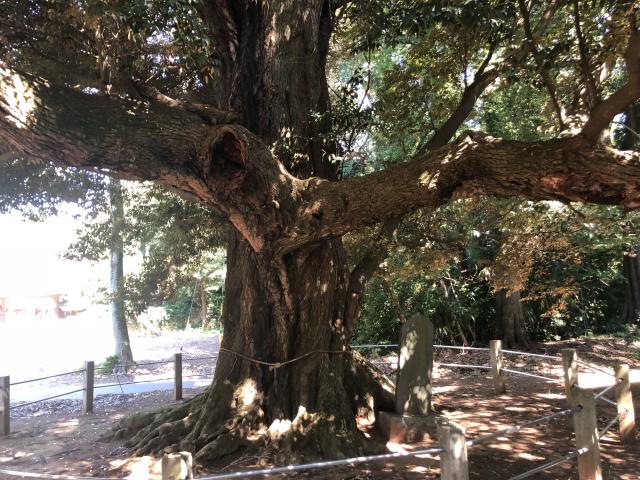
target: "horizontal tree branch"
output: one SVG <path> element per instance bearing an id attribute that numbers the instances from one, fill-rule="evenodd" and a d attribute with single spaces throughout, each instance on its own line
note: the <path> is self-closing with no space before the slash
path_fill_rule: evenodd
<path id="1" fill-rule="evenodd" d="M 458 196 L 482 195 L 521 196 L 534 200 L 578 201 L 620 205 L 629 209 L 640 208 L 640 153 L 623 152 L 591 144 L 580 136 L 532 143 L 501 140 L 475 133 L 467 133 L 451 144 L 380 172 L 336 182 L 312 178 L 302 180 L 293 177 L 260 139 L 239 125 L 209 126 L 199 116 L 181 108 L 154 103 L 132 102 L 101 95 L 93 95 L 48 83 L 2 66 L 0 70 L 0 139 L 17 152 L 62 165 L 105 171 L 126 178 L 158 181 L 219 210 L 256 250 L 282 254 L 324 238 L 333 237 L 403 215 L 418 208 L 439 206 Z"/>
<path id="2" fill-rule="evenodd" d="M 629 38 L 623 55 L 628 76 L 627 83 L 621 87 L 607 98 L 599 103 L 591 110 L 589 117 L 582 130 L 581 135 L 588 141 L 593 143 L 597 142 L 601 134 L 610 124 L 615 116 L 640 98 L 640 33 L 637 29 L 635 19 L 638 6 L 634 6 L 628 16 L 629 20 Z"/>
<path id="3" fill-rule="evenodd" d="M 295 189 L 303 183 L 290 175 L 259 139 L 240 126 L 211 126 L 214 116 L 203 120 L 203 110 L 193 112 L 194 108 L 147 89 L 142 92 L 153 97 L 151 102 L 132 101 L 110 96 L 82 92 L 65 86 L 51 85 L 45 80 L 25 74 L 0 63 L 0 142 L 21 156 L 58 164 L 108 173 L 126 179 L 158 181 L 180 194 L 216 208 L 240 231 L 256 250 L 262 249 L 287 216 L 287 206 L 295 197 Z M 223 120 L 230 119 L 221 113 Z"/>
<path id="4" fill-rule="evenodd" d="M 451 145 L 430 153 L 425 153 L 410 161 L 379 172 L 338 182 L 321 182 L 303 193 L 304 202 L 300 206 L 297 222 L 284 232 L 280 245 L 284 251 L 321 238 L 340 235 L 425 207 L 435 208 L 458 196 L 490 195 L 505 197 L 521 196 L 533 200 L 558 200 L 564 202 L 573 201 L 620 205 L 628 209 L 640 208 L 640 153 L 619 151 L 601 146 L 593 146 L 578 137 L 530 143 L 497 139 L 469 131 Z"/>

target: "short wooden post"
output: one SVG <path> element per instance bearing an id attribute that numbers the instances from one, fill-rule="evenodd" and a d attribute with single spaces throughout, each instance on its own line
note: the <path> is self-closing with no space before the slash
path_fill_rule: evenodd
<path id="1" fill-rule="evenodd" d="M 571 399 L 573 386 L 578 384 L 578 374 L 577 353 L 575 349 L 562 349 L 562 364 L 564 373 L 565 389 L 565 393 L 568 405 L 570 406 L 573 404 Z"/>
<path id="2" fill-rule="evenodd" d="M 444 480 L 469 480 L 467 453 L 467 447 L 465 437 L 465 431 L 463 427 L 456 424 L 445 421 L 438 424 L 438 433 L 440 446 L 444 451 L 440 453 L 441 471 L 440 479 Z"/>
<path id="3" fill-rule="evenodd" d="M 502 357 L 501 340 L 490 340 L 490 362 L 496 394 L 500 395 L 506 393 L 506 387 L 502 371 L 502 363 L 503 359 Z"/>
<path id="4" fill-rule="evenodd" d="M 174 356 L 174 399 L 177 401 L 182 400 L 183 396 L 182 391 L 182 353 L 175 353 Z"/>
<path id="5" fill-rule="evenodd" d="M 178 452 L 164 455 L 161 462 L 161 470 L 162 480 L 176 480 L 193 479 L 193 462 L 191 453 L 187 452 Z"/>
<path id="6" fill-rule="evenodd" d="M 10 376 L 2 376 L 0 379 L 0 436 L 8 436 L 10 433 Z"/>
<path id="7" fill-rule="evenodd" d="M 602 480 L 602 475 L 600 461 L 600 452 L 596 408 L 596 401 L 593 393 L 574 384 L 571 395 L 573 414 L 573 422 L 576 439 L 576 445 L 579 450 L 585 448 L 587 451 L 578 456 L 578 468 L 579 480 Z"/>
<path id="8" fill-rule="evenodd" d="M 94 395 L 94 361 L 85 361 L 84 364 L 83 406 L 83 412 L 86 414 L 93 413 Z"/>
<path id="9" fill-rule="evenodd" d="M 619 420 L 619 429 L 622 442 L 629 443 L 635 440 L 635 432 L 636 428 L 634 407 L 629 375 L 629 366 L 625 364 L 619 364 L 614 367 L 616 381 L 618 384 L 615 390 L 618 416 Z"/>

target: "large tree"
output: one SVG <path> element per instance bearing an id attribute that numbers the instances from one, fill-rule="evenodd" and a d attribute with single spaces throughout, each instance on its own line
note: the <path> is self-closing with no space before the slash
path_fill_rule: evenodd
<path id="1" fill-rule="evenodd" d="M 348 232 L 381 224 L 380 239 L 408 212 L 437 207 L 457 196 L 489 195 L 616 204 L 631 210 L 640 206 L 640 154 L 611 149 L 600 142 L 612 119 L 640 97 L 640 39 L 633 2 L 529 2 L 521 1 L 454 2 L 287 0 L 127 2 L 82 1 L 71 4 L 31 0 L 1 6 L 0 137 L 17 159 L 38 159 L 59 165 L 102 171 L 127 179 L 152 180 L 216 210 L 228 223 L 228 264 L 223 321 L 225 333 L 214 381 L 207 393 L 173 410 L 140 419 L 148 424 L 133 439 L 140 453 L 168 447 L 192 449 L 203 462 L 253 443 L 278 445 L 280 453 L 312 454 L 333 457 L 362 451 L 364 443 L 352 416 L 357 406 L 378 407 L 389 399 L 372 375 L 357 364 L 347 346 L 357 321 L 363 286 L 385 254 L 375 240 L 350 272 L 341 238 Z M 426 86 L 435 90 L 405 118 L 430 107 L 441 114 L 421 123 L 420 143 L 401 161 L 379 172 L 343 179 L 333 158 L 343 152 L 344 142 L 336 141 L 326 70 L 332 32 L 337 23 L 350 35 L 352 52 L 399 45 L 429 60 L 413 85 L 419 94 Z M 549 105 L 558 123 L 545 141 L 495 139 L 477 131 L 459 132 L 479 100 L 501 81 L 522 75 L 536 78 L 549 94 Z M 139 431 L 140 424 L 131 422 L 129 431 Z"/>

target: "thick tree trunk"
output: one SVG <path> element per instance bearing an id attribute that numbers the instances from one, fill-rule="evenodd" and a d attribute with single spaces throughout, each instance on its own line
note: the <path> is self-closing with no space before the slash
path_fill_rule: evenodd
<path id="1" fill-rule="evenodd" d="M 201 278 L 198 282 L 197 289 L 199 308 L 198 317 L 197 315 L 199 325 L 203 328 L 208 328 L 208 310 L 206 290 L 204 281 Z"/>
<path id="2" fill-rule="evenodd" d="M 109 181 L 110 215 L 111 225 L 110 258 L 110 305 L 115 347 L 115 355 L 119 357 L 121 362 L 128 364 L 133 362 L 133 358 L 126 319 L 124 295 L 124 274 L 123 270 L 124 248 L 122 235 L 124 226 L 124 206 L 121 181 L 112 177 Z"/>
<path id="3" fill-rule="evenodd" d="M 622 321 L 627 324 L 636 324 L 640 319 L 640 260 L 635 249 L 625 252 L 623 259 L 623 271 L 626 282 L 625 293 L 625 302 L 622 317 Z"/>
<path id="4" fill-rule="evenodd" d="M 307 457 L 335 458 L 364 453 L 364 437 L 357 429 L 354 412 L 392 406 L 391 390 L 382 388 L 374 373 L 351 353 L 347 345 L 352 332 L 344 323 L 349 274 L 345 252 L 340 239 L 324 239 L 284 254 L 266 245 L 257 250 L 235 229 L 230 229 L 228 236 L 224 308 L 222 319 L 224 334 L 213 383 L 206 395 L 190 404 L 187 421 L 174 421 L 171 435 L 161 435 L 159 426 L 167 423 L 167 417 L 159 416 L 130 442 L 142 453 L 167 447 L 194 450 L 199 461 L 210 461 L 256 443 L 261 447 L 268 444 L 281 461 Z M 328 157 L 329 149 L 321 134 L 326 127 L 313 122 L 311 113 L 327 111 L 328 97 L 324 68 L 330 30 L 328 1 L 282 2 L 277 11 L 262 2 L 251 2 L 242 16 L 241 27 L 234 40 L 242 53 L 237 62 L 237 89 L 228 92 L 234 109 L 242 113 L 243 123 L 268 144 L 272 144 L 289 171 L 303 179 L 312 175 L 335 180 L 335 171 Z M 288 35 L 273 35 L 273 28 Z"/>
<path id="5" fill-rule="evenodd" d="M 529 348 L 530 342 L 526 329 L 523 306 L 521 301 L 520 292 L 512 292 L 502 289 L 496 293 L 496 336 L 502 339 L 506 348 Z"/>

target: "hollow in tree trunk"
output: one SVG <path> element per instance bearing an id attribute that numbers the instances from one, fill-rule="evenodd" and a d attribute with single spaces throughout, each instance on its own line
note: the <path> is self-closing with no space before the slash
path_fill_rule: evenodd
<path id="1" fill-rule="evenodd" d="M 500 289 L 496 295 L 496 336 L 502 339 L 506 348 L 529 348 L 530 342 L 526 329 L 524 315 L 524 311 L 519 291 L 514 292 L 510 292 L 505 289 Z"/>
<path id="2" fill-rule="evenodd" d="M 124 274 L 123 270 L 124 252 L 124 246 L 122 237 L 124 226 L 124 204 L 121 183 L 119 179 L 111 178 L 109 182 L 110 213 L 111 227 L 110 252 L 110 306 L 115 347 L 115 353 L 122 363 L 128 364 L 133 362 L 133 357 L 130 342 L 126 318 L 124 292 Z"/>

